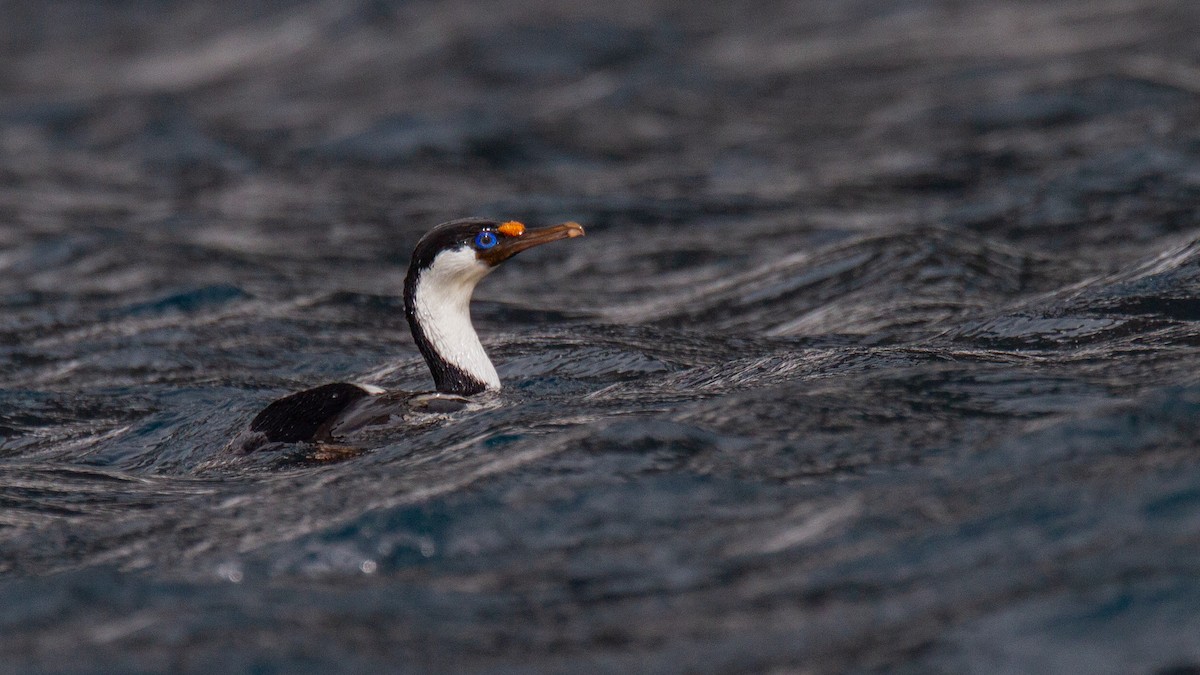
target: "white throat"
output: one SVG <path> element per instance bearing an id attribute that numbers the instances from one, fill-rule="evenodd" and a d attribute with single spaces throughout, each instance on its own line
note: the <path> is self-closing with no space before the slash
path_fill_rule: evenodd
<path id="1" fill-rule="evenodd" d="M 421 273 L 413 292 L 414 313 L 428 342 L 441 358 L 483 383 L 488 389 L 499 390 L 501 386 L 498 374 L 483 348 L 471 321 L 470 302 L 475 285 L 491 271 L 492 267 L 477 259 L 474 251 L 467 247 L 440 252 L 431 265 Z"/>

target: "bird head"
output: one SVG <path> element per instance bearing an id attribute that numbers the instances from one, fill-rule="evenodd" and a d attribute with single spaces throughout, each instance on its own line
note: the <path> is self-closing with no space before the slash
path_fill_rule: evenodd
<path id="1" fill-rule="evenodd" d="M 411 268 L 418 271 L 437 266 L 459 269 L 461 274 L 478 279 L 506 260 L 527 249 L 562 239 L 583 236 L 585 231 L 578 223 L 570 222 L 543 228 L 529 228 L 516 221 L 503 222 L 473 218 L 448 222 L 437 226 L 421 238 L 413 253 Z"/>
<path id="2" fill-rule="evenodd" d="M 584 229 L 574 221 L 535 230 L 515 221 L 502 222 L 481 219 L 464 219 L 441 224 L 423 236 L 415 248 L 405 284 L 405 310 L 414 339 L 430 368 L 439 391 L 468 395 L 486 389 L 500 389 L 499 379 L 470 322 L 469 304 L 476 284 L 494 268 L 523 250 L 562 239 L 584 236 Z"/>

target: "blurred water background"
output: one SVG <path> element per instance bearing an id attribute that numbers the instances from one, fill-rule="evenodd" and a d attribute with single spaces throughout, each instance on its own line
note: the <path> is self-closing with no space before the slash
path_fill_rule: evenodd
<path id="1" fill-rule="evenodd" d="M 234 1 L 0 1 L 0 669 L 7 672 L 342 671 L 1200 673 L 1200 5 L 1190 0 L 808 0 L 741 2 Z M 412 244 L 434 223 L 469 215 L 586 224 L 589 237 L 528 252 L 484 281 L 476 295 L 475 321 L 507 387 L 499 401 L 405 430 L 359 458 L 318 465 L 285 453 L 233 458 L 221 448 L 272 397 L 333 380 L 418 390 L 431 386 L 403 319 L 401 285 Z"/>

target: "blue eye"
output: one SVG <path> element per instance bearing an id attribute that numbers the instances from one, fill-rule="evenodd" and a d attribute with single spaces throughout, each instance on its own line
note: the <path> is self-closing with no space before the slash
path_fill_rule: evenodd
<path id="1" fill-rule="evenodd" d="M 475 246 L 480 249 L 485 250 L 492 248 L 498 243 L 498 239 L 494 233 L 489 231 L 481 231 L 476 235 L 474 242 Z"/>

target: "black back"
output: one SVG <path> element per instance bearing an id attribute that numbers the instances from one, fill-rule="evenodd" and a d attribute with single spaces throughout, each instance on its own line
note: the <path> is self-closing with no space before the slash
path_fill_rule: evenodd
<path id="1" fill-rule="evenodd" d="M 250 431 L 264 434 L 266 442 L 297 443 L 321 441 L 337 417 L 355 402 L 370 395 L 363 388 L 347 383 L 332 383 L 286 396 L 273 402 L 255 417 L 250 424 Z"/>

